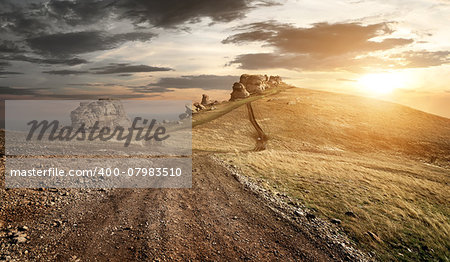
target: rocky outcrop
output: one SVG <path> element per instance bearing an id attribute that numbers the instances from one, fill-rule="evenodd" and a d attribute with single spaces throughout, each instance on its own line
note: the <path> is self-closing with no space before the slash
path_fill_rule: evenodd
<path id="1" fill-rule="evenodd" d="M 208 95 L 204 94 L 203 93 L 202 98 L 201 104 L 205 106 L 209 105 L 211 102 Z"/>
<path id="2" fill-rule="evenodd" d="M 260 93 L 266 89 L 267 87 L 267 76 L 259 75 L 254 75 L 242 74 L 240 78 L 240 83 L 244 85 L 246 90 L 251 94 Z"/>
<path id="3" fill-rule="evenodd" d="M 282 82 L 282 80 L 280 76 L 270 76 L 269 80 L 268 81 L 268 85 L 272 88 L 278 87 Z"/>
<path id="4" fill-rule="evenodd" d="M 250 96 L 250 93 L 246 90 L 245 86 L 241 83 L 235 82 L 232 87 L 233 91 L 231 94 L 230 102 L 231 101 L 238 99 L 246 98 L 246 97 Z"/>
<path id="5" fill-rule="evenodd" d="M 118 126 L 123 127 L 125 130 L 131 126 L 131 122 L 127 115 L 125 111 L 122 103 L 118 100 L 102 99 L 104 100 L 100 100 L 91 102 L 80 102 L 80 105 L 74 110 L 70 114 L 72 126 L 73 128 L 77 129 L 84 124 L 85 128 L 89 129 L 98 121 L 99 128 L 107 127 L 113 129 Z"/>
<path id="6" fill-rule="evenodd" d="M 282 80 L 280 76 L 272 76 L 268 77 L 267 75 L 254 75 L 244 74 L 240 76 L 240 81 L 238 84 L 237 82 L 233 84 L 233 91 L 231 94 L 230 101 L 231 101 L 248 97 L 249 95 L 262 93 L 265 90 L 271 88 L 277 88 L 282 84 Z"/>
<path id="7" fill-rule="evenodd" d="M 203 110 L 207 108 L 203 105 L 197 102 L 196 101 L 193 105 L 197 112 L 198 111 Z"/>
<path id="8" fill-rule="evenodd" d="M 192 113 L 196 113 L 198 112 L 207 109 L 212 110 L 216 107 L 213 108 L 213 106 L 219 104 L 219 101 L 217 100 L 212 101 L 207 94 L 203 94 L 202 97 L 202 99 L 200 103 L 198 102 L 193 103 L 191 114 L 192 116 Z"/>

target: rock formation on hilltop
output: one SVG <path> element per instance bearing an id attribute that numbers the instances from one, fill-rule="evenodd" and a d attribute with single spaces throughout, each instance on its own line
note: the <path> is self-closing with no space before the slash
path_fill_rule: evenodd
<path id="1" fill-rule="evenodd" d="M 244 74 L 240 76 L 240 81 L 234 83 L 232 87 L 233 91 L 229 100 L 232 101 L 238 99 L 242 99 L 247 97 L 253 94 L 260 94 L 265 90 L 271 88 L 276 88 L 280 86 L 283 82 L 280 76 L 272 76 L 268 77 L 267 75 L 254 75 Z M 192 110 L 195 113 L 206 109 L 213 110 L 216 108 L 213 106 L 220 103 L 216 100 L 217 101 L 211 101 L 208 95 L 204 94 L 203 93 L 201 102 L 194 102 Z"/>
<path id="2" fill-rule="evenodd" d="M 99 128 L 108 127 L 112 130 L 118 126 L 123 127 L 125 130 L 131 126 L 131 122 L 127 115 L 125 111 L 122 103 L 118 100 L 103 99 L 105 100 L 101 100 L 89 102 L 80 102 L 80 105 L 76 109 L 72 111 L 70 115 L 73 128 L 77 129 L 84 124 L 85 128 L 88 129 L 92 128 L 97 120 Z"/>
<path id="3" fill-rule="evenodd" d="M 278 87 L 282 82 L 282 80 L 280 76 L 270 76 L 269 80 L 268 81 L 268 85 L 271 87 Z"/>
<path id="4" fill-rule="evenodd" d="M 251 94 L 260 93 L 266 89 L 267 87 L 267 80 L 268 82 L 267 76 L 259 75 L 254 75 L 242 74 L 240 78 L 240 83 L 244 85 L 247 91 Z"/>
<path id="5" fill-rule="evenodd" d="M 282 82 L 281 76 L 272 76 L 268 77 L 267 75 L 255 75 L 243 74 L 240 78 L 240 82 L 233 83 L 233 91 L 231 95 L 230 101 L 238 99 L 245 98 L 252 94 L 258 94 L 269 88 L 275 88 L 279 86 Z"/>
<path id="6" fill-rule="evenodd" d="M 238 82 L 235 82 L 233 85 L 233 91 L 231 94 L 230 102 L 231 101 L 238 99 L 245 98 L 251 95 L 250 94 L 249 92 L 248 92 L 243 84 Z"/>

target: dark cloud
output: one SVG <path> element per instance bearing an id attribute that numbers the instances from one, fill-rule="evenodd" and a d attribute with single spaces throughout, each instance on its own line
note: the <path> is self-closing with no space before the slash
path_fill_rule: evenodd
<path id="1" fill-rule="evenodd" d="M 120 17 L 132 20 L 135 24 L 144 23 L 148 23 L 154 26 L 167 28 L 176 27 L 185 23 L 198 22 L 201 18 L 206 17 L 210 18 L 214 22 L 227 22 L 244 17 L 246 12 L 250 10 L 252 4 L 262 3 L 261 1 L 245 0 L 230 0 L 216 1 L 212 2 L 208 0 L 186 0 L 182 1 L 174 0 L 160 0 L 156 1 L 136 0 L 123 0 L 116 3 L 114 8 L 120 15 Z"/>
<path id="2" fill-rule="evenodd" d="M 68 94 L 53 94 L 45 96 L 46 98 L 57 99 L 64 99 L 91 100 L 96 100 L 102 98 L 126 99 L 143 98 L 142 94 L 110 94 L 106 93 L 100 94 L 85 94 L 72 93 Z M 151 95 L 147 95 L 146 97 L 152 97 Z"/>
<path id="3" fill-rule="evenodd" d="M 180 89 L 197 88 L 207 90 L 230 90 L 233 82 L 239 81 L 239 76 L 234 76 L 228 75 L 224 76 L 214 75 L 191 75 L 187 76 L 173 77 L 160 78 L 157 82 L 146 85 L 140 86 L 129 86 L 118 84 L 92 83 L 83 83 L 67 84 L 73 86 L 87 87 L 108 86 L 120 86 L 126 88 L 130 90 L 134 93 L 141 94 L 148 94 L 152 93 L 154 94 L 161 93 L 172 92 L 176 89 Z"/>
<path id="4" fill-rule="evenodd" d="M 4 71 L 4 68 L 10 66 L 10 63 L 6 61 L 0 61 L 0 75 L 14 75 L 21 74 L 20 72 Z M 0 78 L 5 78 L 3 77 L 2 77 Z"/>
<path id="5" fill-rule="evenodd" d="M 295 27 L 289 24 L 282 24 L 272 21 L 243 25 L 235 29 L 243 32 L 230 36 L 221 42 L 225 44 L 231 43 L 240 44 L 250 42 L 262 42 L 264 46 L 274 47 L 273 53 L 242 54 L 234 58 L 228 65 L 238 64 L 239 68 L 255 70 L 260 69 L 283 68 L 293 70 L 320 71 L 345 71 L 360 72 L 375 67 L 406 68 L 413 68 L 437 66 L 450 62 L 450 51 L 410 51 L 393 54 L 384 54 L 384 56 L 374 56 L 370 53 L 376 51 L 389 51 L 401 46 L 405 46 L 413 42 L 413 39 L 393 38 L 388 37 L 394 32 L 389 23 L 382 23 L 367 25 L 362 25 L 358 23 L 339 23 L 335 24 L 321 23 L 315 24 L 309 28 L 303 28 Z M 384 40 L 374 41 L 374 37 L 380 37 Z"/>
<path id="6" fill-rule="evenodd" d="M 3 40 L 5 41 L 0 42 L 0 52 L 3 53 L 16 53 L 21 52 L 21 50 L 13 41 L 7 40 Z"/>
<path id="7" fill-rule="evenodd" d="M 43 71 L 43 73 L 58 75 L 68 75 L 91 74 L 121 74 L 118 76 L 129 76 L 133 73 L 148 72 L 154 72 L 173 71 L 173 68 L 161 67 L 157 67 L 145 65 L 133 65 L 126 63 L 112 63 L 106 66 L 92 68 L 88 70 L 55 70 Z"/>
<path id="8" fill-rule="evenodd" d="M 0 75 L 13 75 L 24 74 L 19 72 L 4 71 L 0 71 Z"/>
<path id="9" fill-rule="evenodd" d="M 173 28 L 186 23 L 198 22 L 202 18 L 207 17 L 216 22 L 228 22 L 242 17 L 254 6 L 269 6 L 277 3 L 270 1 L 234 0 L 215 1 L 213 4 L 207 0 L 186 0 L 182 1 L 174 0 L 154 0 L 150 1 L 144 0 L 89 0 L 67 1 L 58 1 L 52 0 L 43 8 L 49 16 L 72 26 L 79 25 L 86 25 L 95 23 L 110 16 L 117 16 L 121 19 L 131 20 L 134 24 L 147 23 L 153 26 L 167 28 Z"/>
<path id="10" fill-rule="evenodd" d="M 0 70 L 5 67 L 10 65 L 10 62 L 6 61 L 1 61 L 0 59 Z"/>
<path id="11" fill-rule="evenodd" d="M 42 58 L 32 57 L 24 55 L 12 55 L 8 56 L 0 57 L 0 59 L 2 59 L 12 61 L 21 61 L 40 64 L 59 65 L 59 64 L 63 65 L 67 65 L 71 66 L 88 63 L 88 61 L 84 59 L 78 58 L 77 57 L 65 59 L 66 58 Z"/>
<path id="12" fill-rule="evenodd" d="M 143 86 L 126 86 L 127 89 L 131 90 L 135 93 L 161 93 L 172 92 L 176 89 L 182 89 L 197 88 L 207 90 L 230 90 L 233 82 L 239 81 L 239 76 L 234 76 L 226 75 L 228 76 L 210 75 L 190 75 L 188 76 L 172 77 L 160 78 L 157 82 L 153 83 Z"/>
<path id="13" fill-rule="evenodd" d="M 31 36 L 32 35 L 41 34 L 49 30 L 51 26 L 45 18 L 45 14 L 37 10 L 22 9 L 24 8 L 13 4 L 6 9 L 0 10 L 0 31 L 12 33 L 19 35 Z"/>
<path id="14" fill-rule="evenodd" d="M 159 87 L 180 89 L 193 88 L 198 88 L 208 90 L 230 90 L 233 83 L 237 81 L 239 78 L 238 76 L 234 76 L 228 75 L 224 76 L 214 75 L 190 75 L 186 76 L 176 77 L 171 77 L 161 78 L 155 83 L 150 84 L 150 86 L 155 86 Z"/>
<path id="15" fill-rule="evenodd" d="M 373 56 L 363 56 L 357 57 L 351 54 L 336 56 L 319 57 L 307 54 L 290 54 L 282 55 L 271 53 L 266 53 L 244 54 L 236 57 L 227 65 L 237 64 L 239 68 L 249 70 L 268 69 L 281 68 L 290 70 L 317 71 L 347 71 L 359 73 L 375 68 L 422 68 L 441 65 L 450 63 L 450 52 L 444 51 L 433 52 L 421 51 L 409 51 L 383 57 Z"/>
<path id="16" fill-rule="evenodd" d="M 5 86 L 0 86 L 0 95 L 40 95 L 39 90 L 43 90 L 44 89 L 30 88 L 13 88 Z"/>
<path id="17" fill-rule="evenodd" d="M 68 86 L 85 87 L 106 87 L 111 86 L 118 87 L 122 87 L 132 91 L 134 93 L 144 94 L 155 93 L 159 93 L 172 92 L 174 91 L 164 87 L 152 86 L 154 85 L 150 84 L 142 86 L 132 86 L 119 84 L 109 83 L 70 83 L 72 84 L 67 84 Z"/>
<path id="18" fill-rule="evenodd" d="M 189 23 L 196 22 L 205 17 L 209 18 L 214 22 L 226 22 L 243 17 L 250 9 L 262 6 L 270 6 L 278 3 L 268 0 L 229 0 L 212 2 L 207 0 L 157 0 L 153 1 L 137 0 L 36 0 L 26 1 L 0 0 L 0 53 L 4 54 L 0 59 L 5 59 L 11 61 L 23 61 L 40 64 L 53 64 L 76 65 L 88 62 L 84 59 L 73 57 L 80 54 L 113 49 L 129 41 L 148 41 L 157 35 L 138 29 L 143 27 L 184 28 Z M 131 31 L 119 34 L 112 34 L 104 30 L 108 25 L 117 21 L 130 22 L 136 26 Z M 21 39 L 13 41 L 9 39 Z"/>
<path id="19" fill-rule="evenodd" d="M 386 50 L 412 43 L 413 39 L 393 38 L 387 38 L 378 42 L 370 40 L 379 36 L 387 36 L 393 32 L 388 23 L 381 23 L 369 25 L 362 25 L 358 23 L 338 23 L 334 24 L 324 23 L 318 23 L 309 28 L 296 27 L 289 24 L 279 24 L 273 21 L 265 22 L 249 24 L 238 28 L 242 32 L 231 36 L 222 41 L 223 44 L 232 43 L 261 42 L 268 46 L 274 47 L 279 53 L 304 54 L 308 54 L 318 56 L 333 56 L 354 53 L 358 54 L 373 51 Z"/>
<path id="20" fill-rule="evenodd" d="M 156 34 L 145 32 L 135 32 L 120 34 L 110 34 L 100 31 L 80 31 L 82 32 L 60 33 L 45 35 L 27 39 L 26 41 L 31 48 L 37 52 L 55 57 L 65 57 L 74 55 L 102 50 L 112 49 L 128 41 L 147 41 L 154 37 Z"/>
<path id="21" fill-rule="evenodd" d="M 238 64 L 241 69 L 253 70 L 264 69 L 284 68 L 289 70 L 320 71 L 343 71 L 360 72 L 366 68 L 372 66 L 376 66 L 383 65 L 384 60 L 376 57 L 368 57 L 356 58 L 350 55 L 333 56 L 325 57 L 316 57 L 312 55 L 304 54 L 306 55 L 292 54 L 281 55 L 270 53 L 256 53 L 254 54 L 246 54 L 237 56 L 234 60 L 229 63 L 229 65 Z"/>
<path id="22" fill-rule="evenodd" d="M 108 74 L 129 73 L 148 72 L 169 71 L 173 71 L 173 69 L 172 68 L 162 67 L 157 67 L 145 65 L 132 65 L 125 63 L 112 63 L 114 64 L 110 64 L 107 66 L 101 67 L 91 68 L 91 71 L 96 74 Z"/>
<path id="23" fill-rule="evenodd" d="M 247 12 L 253 8 L 264 6 L 271 6 L 279 4 L 275 1 L 259 0 L 225 0 L 212 2 L 208 0 L 154 0 L 150 1 L 142 0 L 52 0 L 45 2 L 26 2 L 2 0 L 0 4 L 1 9 L 0 14 L 2 18 L 0 29 L 24 35 L 39 35 L 54 27 L 54 24 L 65 25 L 73 27 L 81 25 L 91 25 L 116 19 L 129 20 L 136 25 L 146 23 L 152 26 L 167 28 L 174 28 L 189 23 L 197 22 L 203 18 L 208 17 L 214 22 L 227 22 L 244 17 Z"/>
<path id="24" fill-rule="evenodd" d="M 47 71 L 43 71 L 43 73 L 49 74 L 60 75 L 75 75 L 84 74 L 88 73 L 88 71 L 70 70 L 51 70 Z"/>
<path id="25" fill-rule="evenodd" d="M 248 70 L 267 69 L 277 68 L 294 69 L 302 69 L 306 63 L 304 58 L 308 57 L 302 57 L 298 55 L 278 55 L 270 53 L 256 53 L 254 54 L 245 54 L 237 56 L 234 60 L 230 61 L 228 65 L 239 64 L 239 68 Z"/>
<path id="26" fill-rule="evenodd" d="M 102 19 L 107 18 L 110 14 L 112 10 L 111 7 L 115 1 L 110 0 L 110 1 L 85 0 L 75 1 L 64 1 L 50 0 L 46 6 L 49 16 L 73 26 L 80 25 L 87 25 L 95 23 Z"/>
<path id="27" fill-rule="evenodd" d="M 31 96 L 36 99 L 73 99 L 88 100 L 92 100 L 100 98 L 112 98 L 125 99 L 142 98 L 142 93 L 144 92 L 133 94 L 110 94 L 106 93 L 102 94 L 89 94 L 77 93 L 72 91 L 70 94 L 66 93 L 54 93 L 51 89 L 41 88 L 14 88 L 6 86 L 0 86 L 0 95 L 4 95 L 25 96 Z M 48 92 L 43 93 L 44 90 Z"/>

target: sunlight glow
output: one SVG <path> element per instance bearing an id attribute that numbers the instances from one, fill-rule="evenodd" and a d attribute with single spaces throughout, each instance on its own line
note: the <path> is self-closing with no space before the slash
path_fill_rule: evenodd
<path id="1" fill-rule="evenodd" d="M 389 72 L 387 73 L 379 73 L 363 75 L 358 81 L 358 84 L 363 87 L 365 91 L 373 95 L 383 95 L 391 93 L 394 89 L 401 88 L 405 88 L 406 76 L 399 72 Z"/>

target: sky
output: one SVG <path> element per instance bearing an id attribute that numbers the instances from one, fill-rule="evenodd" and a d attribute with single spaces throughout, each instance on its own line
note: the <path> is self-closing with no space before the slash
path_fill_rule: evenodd
<path id="1" fill-rule="evenodd" d="M 15 1 L 0 0 L 0 99 L 93 99 L 104 97 L 131 99 L 181 99 L 199 101 L 204 92 L 214 100 L 228 100 L 233 83 L 244 73 L 255 74 L 279 75 L 288 83 L 298 87 L 373 97 L 398 103 L 431 113 L 450 118 L 450 0 L 350 0 L 346 1 L 236 0 L 210 1 L 205 0 L 163 1 L 125 0 L 72 0 L 68 1 L 44 0 Z"/>

